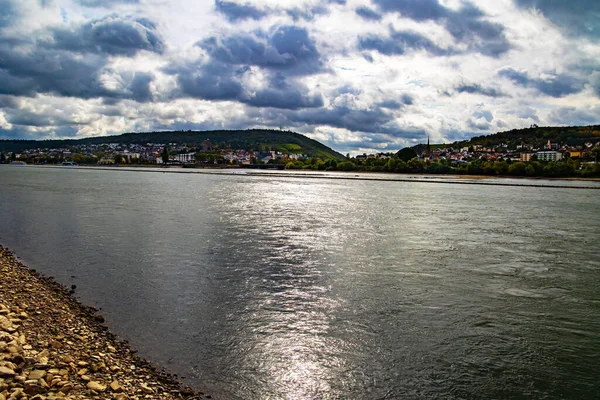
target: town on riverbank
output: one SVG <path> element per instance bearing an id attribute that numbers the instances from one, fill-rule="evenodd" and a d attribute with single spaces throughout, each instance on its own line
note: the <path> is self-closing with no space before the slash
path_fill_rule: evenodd
<path id="1" fill-rule="evenodd" d="M 527 129 L 509 131 L 447 144 L 431 144 L 427 137 L 427 143 L 404 148 L 396 152 L 367 153 L 343 156 L 322 144 L 292 132 L 254 131 L 182 132 L 132 134 L 70 141 L 6 142 L 0 144 L 11 144 L 12 152 L 0 151 L 0 163 L 23 163 L 41 165 L 94 165 L 115 166 L 119 165 L 204 167 L 209 168 L 262 168 L 333 171 L 355 171 L 469 175 L 548 177 L 600 177 L 600 165 L 597 158 L 600 153 L 600 126 L 562 128 L 533 126 Z M 148 139 L 169 140 L 169 142 L 143 142 Z M 219 140 L 210 140 L 209 135 Z"/>

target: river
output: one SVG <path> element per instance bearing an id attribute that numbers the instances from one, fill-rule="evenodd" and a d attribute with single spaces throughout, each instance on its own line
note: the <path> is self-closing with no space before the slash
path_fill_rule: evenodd
<path id="1" fill-rule="evenodd" d="M 595 399 L 600 391 L 600 255 L 600 184 L 592 182 L 564 183 L 565 187 L 528 187 L 559 182 L 514 180 L 519 186 L 462 185 L 441 182 L 393 181 L 401 175 L 382 175 L 390 180 L 332 179 L 354 175 L 305 176 L 277 171 L 269 174 L 171 173 L 96 169 L 0 166 L 0 243 L 12 249 L 25 264 L 66 285 L 77 285 L 76 294 L 84 303 L 100 308 L 111 330 L 130 342 L 144 357 L 185 378 L 184 382 L 212 394 L 217 399 L 372 399 L 421 398 L 476 399 L 482 398 Z M 593 190 L 574 189 L 567 186 L 585 185 Z"/>

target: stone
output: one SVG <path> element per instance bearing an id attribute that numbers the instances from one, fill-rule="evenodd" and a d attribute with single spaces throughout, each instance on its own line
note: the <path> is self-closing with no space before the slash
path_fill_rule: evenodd
<path id="1" fill-rule="evenodd" d="M 30 372 L 28 376 L 28 379 L 33 380 L 37 380 L 46 376 L 46 371 L 44 370 L 34 370 Z"/>
<path id="2" fill-rule="evenodd" d="M 64 393 L 68 393 L 74 389 L 74 385 L 68 382 L 63 385 L 62 386 L 59 391 L 60 392 Z"/>
<path id="3" fill-rule="evenodd" d="M 145 384 L 143 383 L 139 385 L 141 386 L 140 387 L 143 392 L 147 394 L 151 394 L 154 393 L 154 390 Z"/>
<path id="4" fill-rule="evenodd" d="M 43 351 L 39 353 L 36 357 L 36 361 L 41 364 L 46 364 L 48 363 L 50 354 L 48 350 L 46 349 L 43 350 Z"/>
<path id="5" fill-rule="evenodd" d="M 24 386 L 24 390 L 26 394 L 30 395 L 34 395 L 43 393 L 47 390 L 46 389 L 39 385 L 34 381 L 33 382 L 29 381 L 26 381 Z"/>
<path id="6" fill-rule="evenodd" d="M 111 390 L 115 392 L 121 392 L 122 390 L 122 389 L 118 381 L 117 380 L 113 380 L 110 385 Z"/>
<path id="7" fill-rule="evenodd" d="M 0 315 L 0 329 L 9 332 L 14 329 L 12 322 L 6 317 L 4 315 Z"/>
<path id="8" fill-rule="evenodd" d="M 106 390 L 107 386 L 95 381 L 91 381 L 87 383 L 86 387 L 91 390 L 98 392 L 103 392 Z"/>
<path id="9" fill-rule="evenodd" d="M 16 374 L 14 370 L 7 367 L 0 367 L 0 377 L 14 377 Z"/>
<path id="10" fill-rule="evenodd" d="M 48 343 L 49 345 L 55 349 L 61 349 L 63 347 L 62 343 L 59 342 L 55 340 L 50 340 Z"/>

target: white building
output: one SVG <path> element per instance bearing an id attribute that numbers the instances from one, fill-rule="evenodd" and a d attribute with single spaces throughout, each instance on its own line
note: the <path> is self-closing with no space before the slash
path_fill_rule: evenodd
<path id="1" fill-rule="evenodd" d="M 184 154 L 176 154 L 175 157 L 175 161 L 177 161 L 183 163 L 194 163 L 195 161 L 195 153 L 186 153 Z"/>
<path id="2" fill-rule="evenodd" d="M 560 152 L 551 150 L 553 151 L 538 151 L 536 154 L 539 162 L 540 161 L 557 161 L 561 160 L 563 156 Z"/>

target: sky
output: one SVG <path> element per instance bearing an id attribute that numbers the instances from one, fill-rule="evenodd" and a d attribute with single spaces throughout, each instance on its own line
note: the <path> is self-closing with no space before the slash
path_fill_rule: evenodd
<path id="1" fill-rule="evenodd" d="M 345 154 L 388 152 L 428 141 L 442 143 L 536 125 L 563 126 L 600 124 L 600 0 L 299 0 L 293 1 L 259 0 L 0 0 L 0 139 L 64 139 L 147 131 L 270 128 L 299 132 Z"/>

